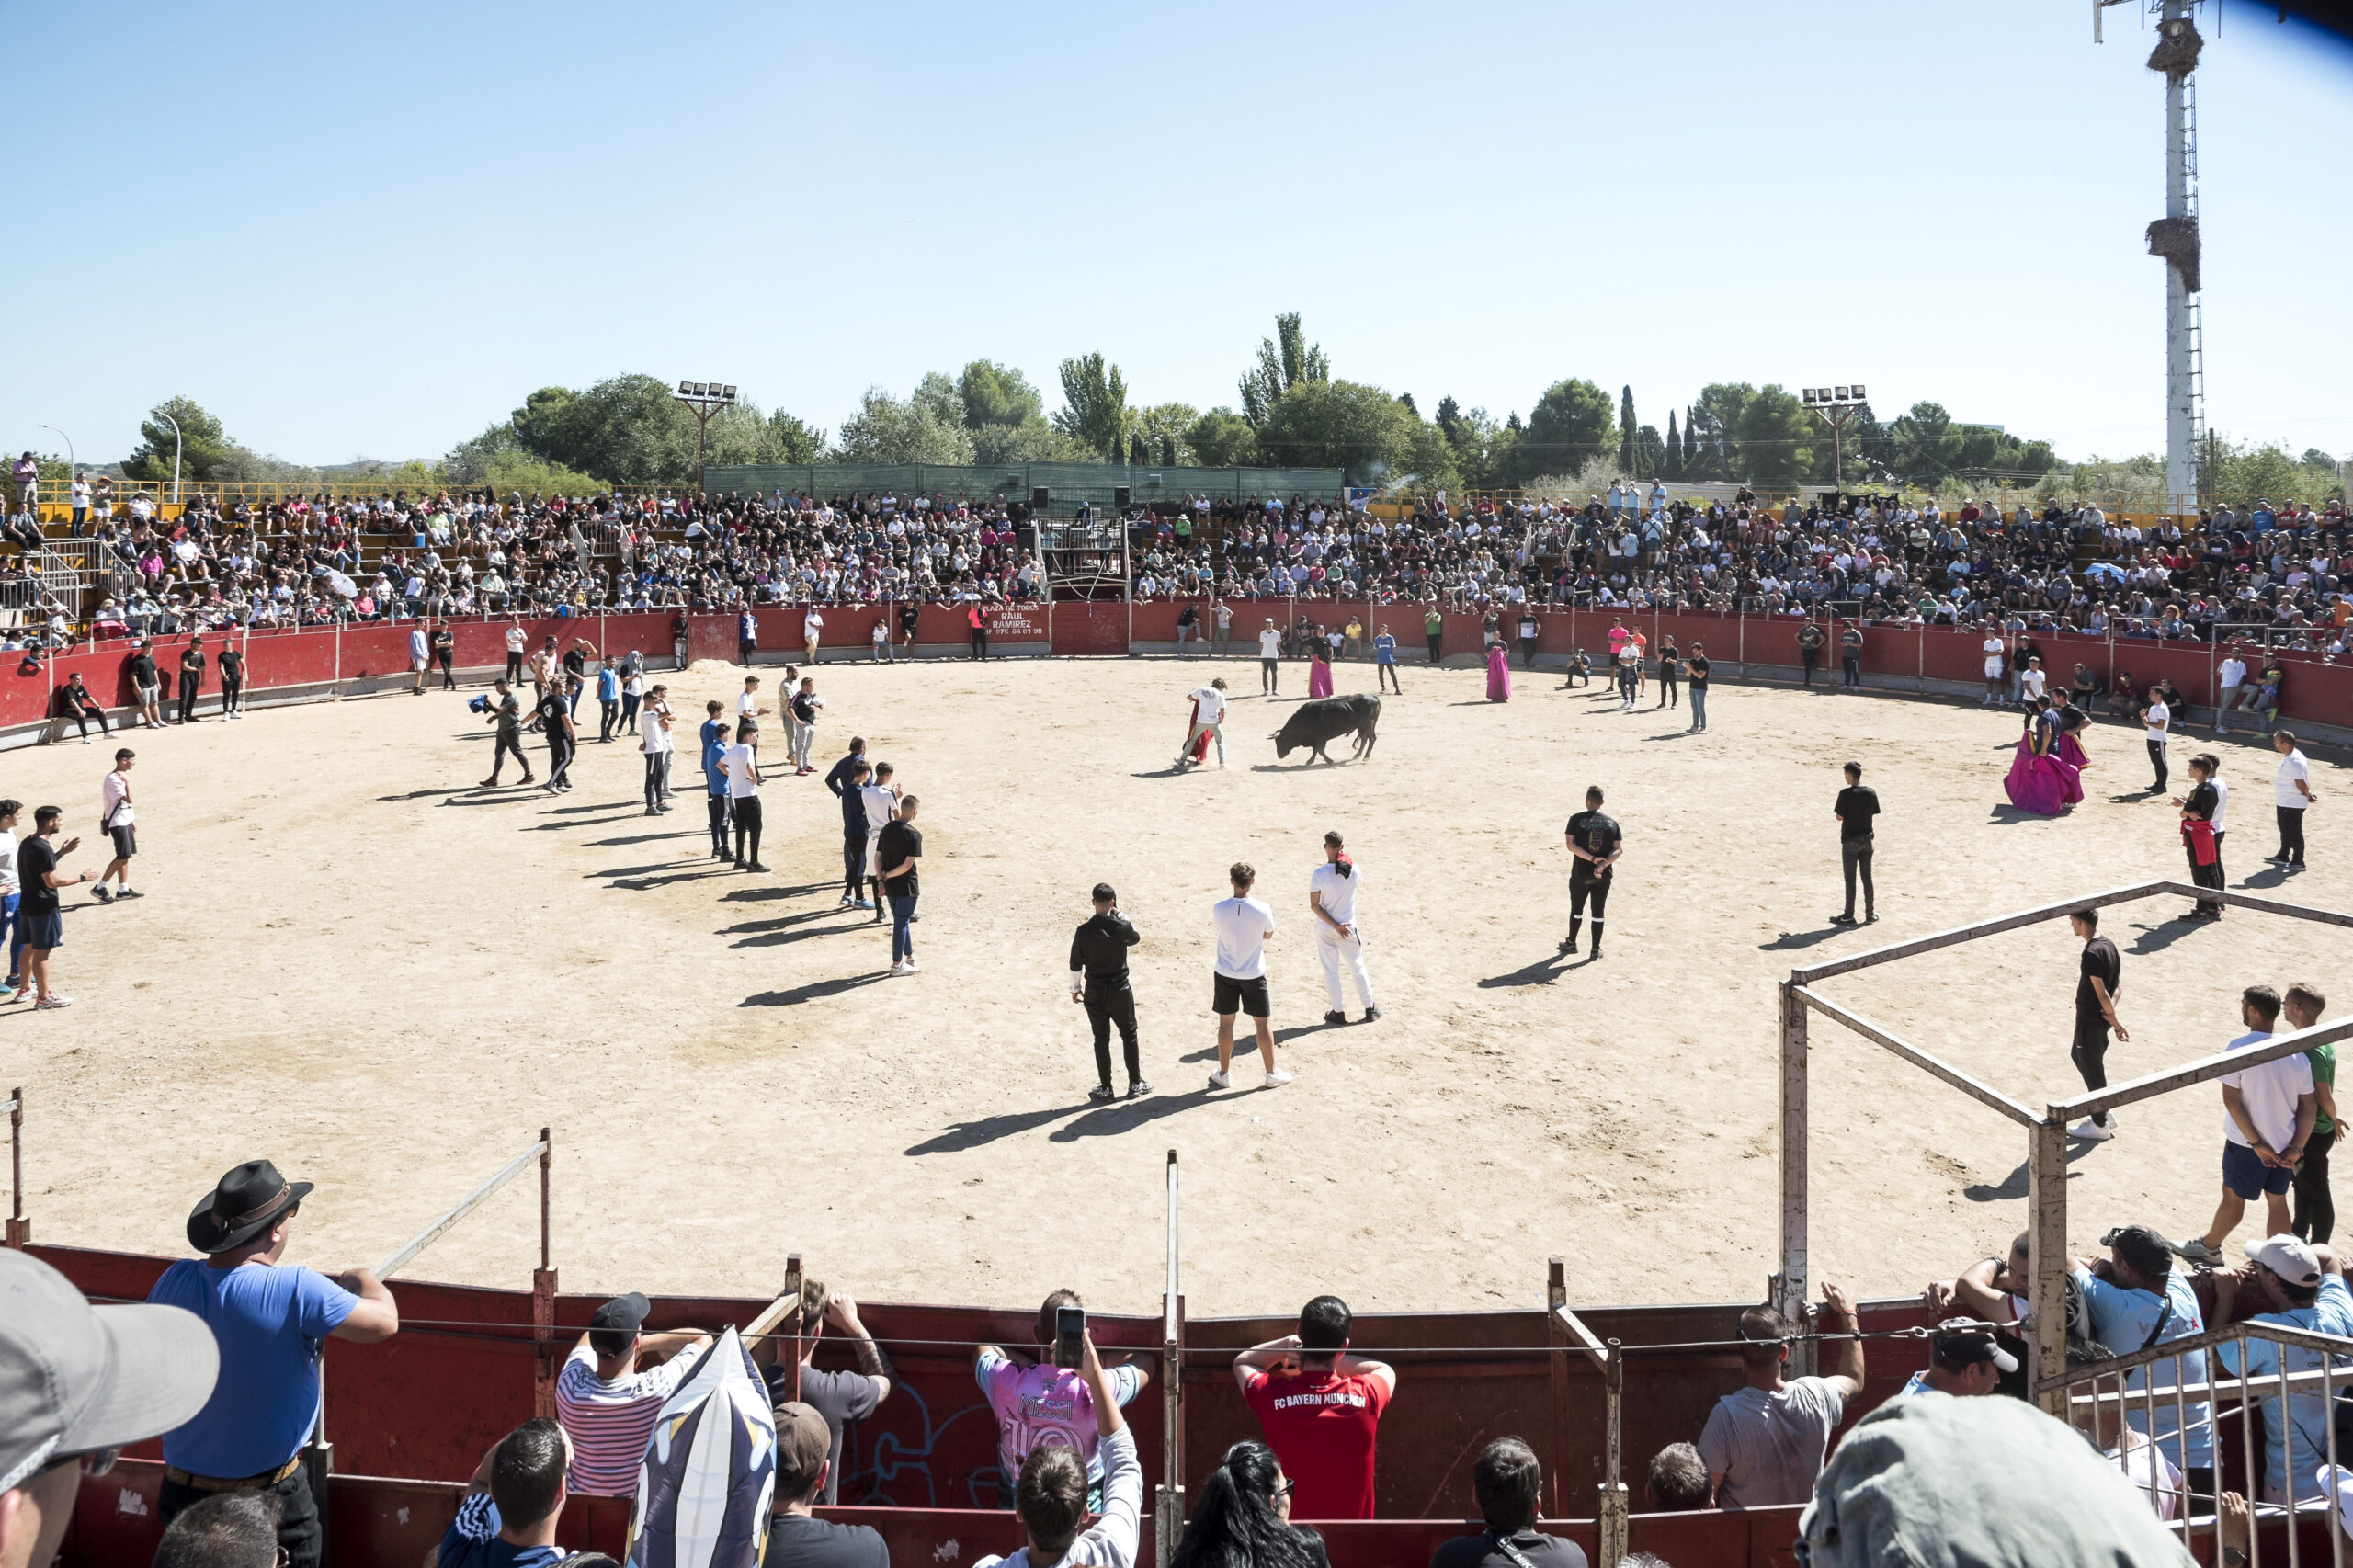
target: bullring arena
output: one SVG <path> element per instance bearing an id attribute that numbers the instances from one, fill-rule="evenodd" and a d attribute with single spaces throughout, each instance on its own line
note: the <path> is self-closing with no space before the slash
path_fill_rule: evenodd
<path id="1" fill-rule="evenodd" d="M 320 1189 L 304 1206 L 295 1256 L 329 1269 L 374 1261 L 552 1126 L 551 1229 L 565 1325 L 610 1291 L 656 1291 L 677 1322 L 747 1320 L 794 1255 L 865 1301 L 985 1301 L 990 1334 L 1021 1337 L 1027 1304 L 1060 1285 L 1081 1290 L 1112 1343 L 1159 1344 L 1170 1149 L 1181 1158 L 1184 1310 L 1213 1344 L 1245 1344 L 1318 1290 L 1347 1296 L 1369 1346 L 1449 1312 L 1489 1312 L 1535 1423 L 1543 1403 L 1545 1256 L 1559 1255 L 1578 1309 L 1759 1301 L 1779 1261 L 1776 986 L 1792 969 L 2081 893 L 2183 875 L 2173 808 L 2152 796 L 2137 728 L 2097 725 L 2085 803 L 2058 819 L 2024 818 L 2002 800 L 2018 718 L 1917 693 L 1927 644 L 1879 649 L 1867 693 L 1798 688 L 1780 665 L 1722 659 L 1704 735 L 1683 709 L 1623 711 L 1601 684 L 1566 690 L 1554 655 L 1491 703 L 1483 668 L 1405 666 L 1371 760 L 1302 767 L 1267 738 L 1306 689 L 1302 663 L 1264 699 L 1255 658 L 939 656 L 879 667 L 846 647 L 821 664 L 820 770 L 858 733 L 925 804 L 920 972 L 889 975 L 887 926 L 839 907 L 838 807 L 816 776 L 770 767 L 764 877 L 710 861 L 690 744 L 680 750 L 677 812 L 648 819 L 634 745 L 596 741 L 590 697 L 572 795 L 481 787 L 491 733 L 464 703 L 491 675 L 496 625 L 461 629 L 462 692 L 410 697 L 374 632 L 352 632 L 325 684 L 282 649 L 294 701 L 272 703 L 262 636 L 248 721 L 126 736 L 138 748 L 142 902 L 101 907 L 71 893 L 57 968 L 71 1012 L 1 1014 L 0 1083 L 27 1085 L 25 1209 L 50 1246 L 175 1256 L 186 1208 L 233 1162 L 264 1153 Z M 1907 1324 L 1921 1285 L 2004 1249 L 2024 1224 L 2029 1180 L 2016 1130 L 1851 1035 L 1817 1026 L 1813 1051 L 1811 1269 Z M 2078 947 L 2057 922 L 1826 982 L 1821 989 L 2037 1109 L 2079 1092 L 2066 1050 Z M 2115 912 L 2132 1040 L 2109 1057 L 2119 1079 L 2204 1056 L 2234 1034 L 2240 986 L 2343 972 L 2342 931 L 2248 914 L 2195 927 L 2164 897 Z M 504 1407 L 531 1399 L 512 1358 L 432 1340 L 430 1324 L 484 1314 L 528 1326 L 539 1221 L 527 1177 L 443 1235 L 409 1275 L 509 1293 L 404 1291 L 425 1336 L 395 1352 L 330 1355 L 330 1392 L 399 1385 L 398 1356 L 488 1357 Z M 2067 1185 L 2073 1251 L 2132 1220 L 2190 1236 L 2212 1210 L 2216 1105 L 2203 1090 L 2136 1106 L 2114 1143 L 2074 1151 Z M 1271 990 L 1287 1086 L 1211 1092 L 1210 908 L 1231 860 L 1252 860 L 1277 916 Z M 1086 1024 L 1066 989 L 1069 937 L 1096 880 L 1113 881 L 1144 937 L 1134 956 L 1148 1097 L 1095 1106 Z M 1360 914 L 1384 1017 L 1326 1028 L 1304 896 L 1323 831 L 1339 827 L 1367 880 Z M 2302 877 L 2264 866 L 2272 752 L 2241 736 L 2218 746 L 2242 795 L 2230 887 L 2335 910 L 2353 903 L 2325 815 Z M 1606 959 L 1555 954 L 1568 915 L 1562 824 L 1596 783 L 1627 835 Z M 1878 925 L 1840 930 L 1835 795 L 1850 757 L 1881 793 Z M 1381 1512 L 1426 1517 L 1467 1506 L 1465 1443 L 1505 1413 L 1384 1454 Z M 668 671 L 667 619 L 535 625 L 648 652 L 682 722 L 741 690 L 743 669 L 716 655 Z M 91 837 L 103 750 L 72 741 L 9 754 L 7 793 L 67 805 L 66 834 Z M 917 1441 L 892 1425 L 858 1471 L 865 1502 L 920 1509 L 987 1501 L 953 1466 L 892 1464 Z M 496 1423 L 488 1414 L 410 1451 L 347 1431 L 342 1470 L 456 1479 Z M 1225 770 L 1172 771 L 1190 690 L 1220 674 L 1233 690 Z M 1630 1464 L 1705 1413 L 1668 1402 L 1627 1419 Z M 1604 619 L 1559 617 L 1546 644 L 1600 646 Z M 2323 812 L 2346 787 L 2341 754 L 2312 748 Z M 79 1276 L 95 1295 L 139 1267 L 96 1259 Z M 937 1350 L 936 1384 L 971 1395 L 954 1348 Z M 1872 1371 L 1873 1390 L 1921 1362 L 1900 1346 Z M 1715 650 L 1735 651 L 1739 623 L 1691 621 Z M 1582 1460 L 1560 1509 L 1592 1515 Z M 1371 665 L 1343 663 L 1337 690 L 1370 690 Z M 733 622 L 697 617 L 697 654 Z M 1200 1397 L 1232 1399 L 1219 1360 Z"/>

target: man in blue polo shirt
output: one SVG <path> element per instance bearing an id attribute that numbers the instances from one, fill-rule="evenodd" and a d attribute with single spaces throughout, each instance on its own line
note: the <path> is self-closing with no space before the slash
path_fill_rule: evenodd
<path id="1" fill-rule="evenodd" d="M 1391 690 L 1402 695 L 1396 664 L 1396 642 L 1385 623 L 1381 623 L 1378 633 L 1372 642 L 1377 669 L 1377 690 Z"/>
<path id="2" fill-rule="evenodd" d="M 2353 1298 L 2341 1273 L 2345 1264 L 2325 1245 L 2308 1243 L 2291 1234 L 2277 1234 L 2245 1244 L 2246 1256 L 2266 1274 L 2271 1295 L 2289 1303 L 2286 1311 L 2261 1313 L 2243 1321 L 2339 1336 L 2353 1334 Z M 2316 1390 L 2287 1396 L 2285 1419 L 2279 1397 L 2260 1401 L 2267 1446 L 2263 1501 L 2285 1503 L 2291 1475 L 2296 1501 L 2301 1504 L 2326 1495 L 2330 1415 L 2327 1397 Z M 2215 1348 L 2224 1369 L 2251 1378 L 2320 1371 L 2326 1353 L 2249 1336 L 2245 1342 L 2245 1365 L 2241 1366 L 2238 1345 L 2226 1341 Z"/>
<path id="3" fill-rule="evenodd" d="M 715 699 L 707 702 L 707 718 L 699 731 L 701 766 L 706 777 L 709 824 L 712 838 L 712 858 L 723 860 L 733 858 L 728 838 L 732 825 L 728 780 L 719 763 L 732 739 L 732 729 L 724 720 L 722 704 Z"/>
<path id="4" fill-rule="evenodd" d="M 296 1212 L 313 1184 L 287 1182 L 270 1161 L 259 1159 L 231 1169 L 191 1212 L 186 1228 L 190 1244 L 207 1256 L 176 1262 L 158 1278 L 147 1300 L 193 1312 L 210 1328 L 220 1351 L 220 1373 L 210 1400 L 193 1419 L 164 1435 L 160 1524 L 208 1496 L 233 1492 L 267 1491 L 280 1500 L 279 1540 L 290 1568 L 317 1568 L 322 1546 L 318 1510 L 301 1460 L 322 1405 L 320 1354 L 326 1337 L 372 1344 L 392 1337 L 398 1330 L 398 1312 L 387 1289 L 364 1268 L 332 1278 L 302 1266 L 279 1266 Z"/>

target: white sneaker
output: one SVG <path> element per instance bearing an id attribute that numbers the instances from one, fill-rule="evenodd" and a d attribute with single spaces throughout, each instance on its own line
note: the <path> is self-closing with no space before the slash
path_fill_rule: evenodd
<path id="1" fill-rule="evenodd" d="M 2080 1142 L 2096 1142 L 2108 1141 L 2115 1136 L 2118 1119 L 2112 1115 L 2105 1127 L 2094 1119 L 2088 1119 L 2070 1128 L 2068 1137 Z"/>
<path id="2" fill-rule="evenodd" d="M 891 966 L 889 973 L 894 976 L 904 975 L 912 971 L 904 961 L 894 961 Z"/>
<path id="3" fill-rule="evenodd" d="M 1292 1081 L 1294 1075 L 1287 1070 L 1278 1068 L 1267 1072 L 1264 1078 L 1264 1087 L 1272 1088 L 1280 1086 Z"/>
<path id="4" fill-rule="evenodd" d="M 919 965 L 916 960 L 912 956 L 904 960 L 905 971 L 911 973 L 915 972 L 919 970 Z"/>
<path id="5" fill-rule="evenodd" d="M 1213 1070 L 1209 1075 L 1209 1086 L 1213 1089 L 1226 1089 L 1232 1087 L 1232 1078 L 1226 1071 Z"/>

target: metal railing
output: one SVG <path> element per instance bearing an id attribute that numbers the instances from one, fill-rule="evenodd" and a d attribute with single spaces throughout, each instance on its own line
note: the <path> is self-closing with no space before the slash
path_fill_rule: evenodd
<path id="1" fill-rule="evenodd" d="M 1566 1436 L 1569 1419 L 1567 1354 L 1582 1355 L 1602 1377 L 1605 1390 L 1603 1478 L 1597 1489 L 1598 1568 L 1617 1568 L 1628 1552 L 1631 1511 L 1629 1491 L 1621 1473 L 1621 1405 L 1623 1387 L 1623 1347 L 1616 1338 L 1605 1342 L 1594 1335 L 1568 1305 L 1565 1260 L 1556 1256 L 1549 1260 L 1547 1288 L 1547 1332 L 1554 1352 L 1549 1358 L 1555 1438 L 1553 1459 L 1555 1508 L 1568 1513 Z"/>
<path id="2" fill-rule="evenodd" d="M 1164 1477 L 1154 1509 L 1154 1568 L 1168 1568 L 1174 1558 L 1186 1515 L 1182 1434 L 1182 1376 L 1184 1309 L 1180 1287 L 1179 1232 L 1179 1166 L 1177 1152 L 1170 1148 L 1166 1157 L 1166 1264 L 1162 1324 Z"/>
<path id="3" fill-rule="evenodd" d="M 2325 1514 L 2331 1568 L 2345 1568 L 2347 1542 L 2336 1486 L 2339 1454 L 2336 1420 L 2341 1391 L 2353 1394 L 2353 1339 L 2268 1322 L 2248 1321 L 2177 1338 L 2141 1351 L 2068 1369 L 2059 1377 L 2037 1380 L 2034 1392 L 2063 1403 L 2067 1418 L 2086 1429 L 2183 1540 L 2222 1528 L 2222 1419 L 2236 1415 L 2248 1500 L 2256 1524 L 2284 1521 L 2288 1568 L 2302 1568 L 2300 1519 Z M 2259 1500 L 2272 1488 L 2268 1448 L 2257 1432 L 2274 1427 L 2280 1433 L 2280 1499 Z M 2248 1375 L 2250 1341 L 2272 1346 L 2269 1374 Z M 2196 1435 L 2204 1432 L 2215 1463 L 2196 1468 L 2186 1462 Z M 2264 1530 L 2257 1527 L 2245 1545 L 2251 1568 L 2262 1568 Z M 2215 1477 L 2211 1492 L 2194 1493 L 2191 1474 L 2204 1467 Z M 2235 1376 L 2222 1376 L 2217 1364 L 2233 1351 Z M 2192 1374 L 2190 1358 L 2201 1358 L 2201 1368 Z"/>

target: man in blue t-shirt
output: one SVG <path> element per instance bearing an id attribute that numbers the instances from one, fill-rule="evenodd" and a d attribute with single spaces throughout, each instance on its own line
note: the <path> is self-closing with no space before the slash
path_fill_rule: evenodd
<path id="1" fill-rule="evenodd" d="M 699 730 L 701 766 L 706 777 L 709 823 L 712 839 L 712 858 L 719 859 L 733 858 L 728 840 L 732 824 L 728 780 L 719 763 L 733 738 L 731 727 L 722 720 L 723 705 L 716 699 L 706 702 L 707 718 Z"/>
<path id="2" fill-rule="evenodd" d="M 536 1416 L 517 1428 L 483 1456 L 458 1513 L 438 1548 L 437 1568 L 538 1568 L 561 1562 L 568 1555 L 553 1540 L 566 1497 L 565 1478 L 572 1452 L 568 1437 L 555 1419 Z"/>
<path id="3" fill-rule="evenodd" d="M 2096 1339 L 2121 1357 L 2205 1332 L 2197 1294 L 2183 1271 L 2174 1268 L 2171 1244 L 2149 1227 L 2131 1224 L 2109 1233 L 2110 1257 L 2103 1274 L 2084 1259 L 2071 1259 L 2070 1269 L 2083 1294 Z M 2127 1419 L 2134 1430 L 2154 1437 L 2164 1457 L 2188 1477 L 2193 1495 L 2212 1495 L 2214 1488 L 2211 1405 L 2204 1399 L 2182 1399 L 2174 1393 L 2177 1366 L 2181 1384 L 2194 1387 L 2208 1381 L 2205 1351 L 2194 1350 L 2155 1365 L 2156 1381 L 2149 1382 L 2150 1367 L 2134 1368 L 2124 1380 L 2131 1392 L 2154 1388 L 2154 1422 L 2141 1401 L 2128 1402 Z"/>
<path id="4" fill-rule="evenodd" d="M 1377 690 L 1391 690 L 1402 695 L 1396 664 L 1396 642 L 1385 623 L 1381 623 L 1372 644 L 1377 668 Z"/>
<path id="5" fill-rule="evenodd" d="M 2242 1321 L 2340 1336 L 2353 1335 L 2353 1296 L 2342 1274 L 2345 1263 L 2324 1245 L 2308 1243 L 2290 1233 L 2246 1244 L 2247 1257 L 2264 1272 L 2272 1294 L 2290 1304 L 2286 1311 L 2261 1313 Z M 2294 1477 L 2295 1499 L 2300 1504 L 2327 1495 L 2330 1490 L 2321 1478 L 2327 1465 L 2330 1419 L 2327 1398 L 2318 1390 L 2288 1395 L 2285 1421 L 2278 1396 L 2261 1402 L 2266 1444 L 2265 1501 L 2285 1501 L 2290 1475 Z M 2226 1341 L 2215 1348 L 2225 1369 L 2250 1378 L 2320 1371 L 2326 1353 L 2249 1336 L 2245 1342 L 2245 1367 L 2239 1365 L 2238 1345 Z"/>
<path id="6" fill-rule="evenodd" d="M 839 801 L 843 815 L 843 859 L 845 874 L 844 889 L 838 908 L 870 908 L 870 902 L 861 895 L 864 888 L 868 820 L 861 791 L 870 779 L 871 768 L 865 756 L 866 740 L 862 737 L 852 737 L 847 753 L 835 763 L 823 780 Z"/>
<path id="7" fill-rule="evenodd" d="M 387 1289 L 364 1268 L 332 1278 L 301 1266 L 279 1266 L 300 1203 L 313 1184 L 287 1182 L 271 1162 L 258 1159 L 231 1169 L 192 1211 L 186 1226 L 188 1241 L 206 1258 L 176 1262 L 158 1278 L 147 1300 L 191 1311 L 210 1326 L 220 1351 L 220 1373 L 210 1400 L 193 1419 L 164 1435 L 159 1522 L 165 1524 L 202 1498 L 225 1492 L 267 1491 L 280 1501 L 279 1541 L 290 1568 L 315 1568 L 322 1559 L 319 1515 L 301 1458 L 317 1421 L 321 1403 L 320 1353 L 326 1337 L 368 1344 L 388 1339 L 398 1330 L 398 1312 Z"/>

